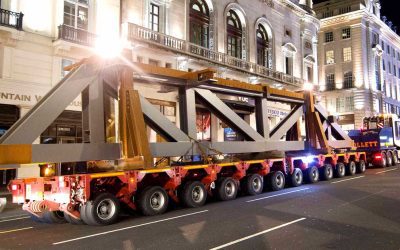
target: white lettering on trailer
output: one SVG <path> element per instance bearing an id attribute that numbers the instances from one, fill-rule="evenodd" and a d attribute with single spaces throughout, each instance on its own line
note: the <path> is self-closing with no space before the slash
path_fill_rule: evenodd
<path id="1" fill-rule="evenodd" d="M 306 218 L 303 217 L 303 218 L 298 219 L 281 225 L 271 228 L 255 234 L 247 236 L 237 240 L 227 243 L 223 245 L 212 248 L 209 250 L 216 250 L 224 248 L 235 244 L 241 242 L 258 236 L 275 230 L 285 227 L 298 222 L 305 220 Z"/>
<path id="2" fill-rule="evenodd" d="M 113 233 L 126 230 L 140 227 L 158 223 L 166 221 L 168 221 L 180 218 L 186 217 L 203 213 L 210 211 L 208 210 L 203 210 L 198 212 L 190 213 L 186 214 L 172 217 L 155 221 L 145 223 L 117 229 L 99 233 L 85 236 L 80 237 L 63 241 L 58 242 L 51 244 L 53 245 L 57 245 L 66 243 L 80 240 L 89 238 L 96 237 L 102 235 Z"/>
<path id="3" fill-rule="evenodd" d="M 266 199 L 273 198 L 275 197 L 284 195 L 298 192 L 308 190 L 311 188 L 304 188 L 296 190 L 283 193 L 269 196 L 255 199 L 247 201 L 246 202 L 248 203 L 257 201 Z"/>
<path id="4" fill-rule="evenodd" d="M 350 178 L 338 181 L 331 182 L 331 184 L 334 184 L 348 181 L 361 178 L 366 177 L 364 176 L 360 176 L 358 177 Z"/>
<path id="5" fill-rule="evenodd" d="M 387 170 L 378 172 L 375 174 L 380 174 L 392 171 L 398 170 L 398 168 L 394 168 L 394 169 Z"/>

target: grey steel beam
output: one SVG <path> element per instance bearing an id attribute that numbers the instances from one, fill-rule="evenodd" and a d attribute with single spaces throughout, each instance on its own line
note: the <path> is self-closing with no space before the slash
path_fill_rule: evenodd
<path id="1" fill-rule="evenodd" d="M 65 109 L 84 89 L 98 77 L 98 72 L 95 65 L 83 64 L 69 74 L 52 89 L 24 116 L 18 120 L 0 140 L 0 144 L 32 144 L 40 135 Z"/>
<path id="2" fill-rule="evenodd" d="M 196 88 L 195 90 L 198 95 L 204 103 L 210 110 L 213 113 L 220 119 L 238 132 L 245 136 L 247 140 L 260 141 L 265 141 L 264 137 L 259 134 L 247 123 L 231 109 L 221 100 L 213 93 L 209 90 L 201 89 Z"/>
<path id="3" fill-rule="evenodd" d="M 213 143 L 207 142 L 203 142 L 199 144 L 188 142 L 175 142 L 153 143 L 150 144 L 151 152 L 154 157 L 168 157 L 188 155 L 200 155 L 204 152 L 209 155 L 215 155 L 220 153 L 225 154 L 257 153 L 261 152 L 278 150 L 283 151 L 298 151 L 305 150 L 306 148 L 304 141 L 277 141 L 261 142 L 239 141 L 232 141 L 230 142 L 217 142 Z M 198 149 L 202 146 L 202 150 Z"/>
<path id="4" fill-rule="evenodd" d="M 259 98 L 255 98 L 255 103 L 256 113 L 255 111 L 256 124 L 257 132 L 262 135 L 265 139 L 269 139 L 270 132 L 268 114 L 267 99 L 261 97 Z"/>
<path id="5" fill-rule="evenodd" d="M 89 133 L 90 143 L 105 143 L 105 121 L 104 114 L 105 116 L 104 101 L 104 85 L 103 78 L 99 77 L 98 80 L 89 86 L 89 113 L 88 111 L 89 119 Z"/>
<path id="6" fill-rule="evenodd" d="M 121 158 L 120 151 L 120 144 L 116 143 L 113 144 L 109 143 L 78 143 L 74 144 L 32 144 L 32 162 L 77 162 L 81 161 L 102 160 L 115 160 Z"/>
<path id="7" fill-rule="evenodd" d="M 270 134 L 270 138 L 273 140 L 278 140 L 280 139 L 288 132 L 304 113 L 303 106 L 299 105 L 294 108 L 293 108 L 289 114 L 276 125 Z"/>
<path id="8" fill-rule="evenodd" d="M 144 117 L 147 124 L 158 133 L 160 134 L 169 141 L 173 142 L 190 141 L 189 137 L 183 132 L 174 125 L 170 120 L 160 113 L 161 112 L 157 109 L 148 101 L 142 96 L 140 96 L 140 101 Z"/>
<path id="9" fill-rule="evenodd" d="M 192 138 L 196 138 L 197 129 L 196 128 L 196 112 L 195 93 L 193 89 L 180 88 L 179 93 L 179 97 L 180 119 L 180 127 L 182 131 Z"/>

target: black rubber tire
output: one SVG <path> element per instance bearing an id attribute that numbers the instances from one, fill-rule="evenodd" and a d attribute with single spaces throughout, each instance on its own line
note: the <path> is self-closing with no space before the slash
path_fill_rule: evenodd
<path id="1" fill-rule="evenodd" d="M 95 222 L 92 222 L 90 221 L 91 217 L 89 216 L 87 211 L 91 209 L 92 208 L 87 208 L 92 205 L 92 201 L 88 201 L 83 205 L 81 205 L 79 210 L 80 212 L 80 217 L 84 224 L 90 225 Z"/>
<path id="2" fill-rule="evenodd" d="M 313 167 L 309 167 L 306 171 L 306 179 L 308 183 L 315 183 L 319 181 L 319 171 L 317 167 L 315 166 L 311 166 Z"/>
<path id="3" fill-rule="evenodd" d="M 258 174 L 251 174 L 247 176 L 246 176 L 241 183 L 242 190 L 243 190 L 245 194 L 250 195 L 257 195 L 262 193 L 264 184 L 263 183 L 263 178 Z"/>
<path id="4" fill-rule="evenodd" d="M 337 164 L 335 170 L 335 176 L 336 178 L 340 178 L 344 177 L 346 173 L 346 169 L 344 163 L 340 162 L 338 163 Z"/>
<path id="5" fill-rule="evenodd" d="M 216 195 L 219 200 L 224 201 L 232 200 L 236 198 L 238 191 L 238 187 L 236 182 L 233 178 L 229 177 L 223 177 L 218 181 L 216 189 Z"/>
<path id="6" fill-rule="evenodd" d="M 347 164 L 346 169 L 346 174 L 350 176 L 352 176 L 356 174 L 357 170 L 356 163 L 353 161 L 351 161 Z"/>
<path id="7" fill-rule="evenodd" d="M 278 191 L 283 189 L 285 186 L 285 178 L 284 174 L 280 171 L 276 171 L 271 173 L 268 175 L 268 182 L 270 190 L 274 191 Z"/>
<path id="8" fill-rule="evenodd" d="M 396 166 L 398 163 L 399 162 L 398 157 L 398 153 L 395 149 L 392 153 L 392 166 Z"/>
<path id="9" fill-rule="evenodd" d="M 386 154 L 386 167 L 391 167 L 392 165 L 392 155 L 390 151 L 387 151 Z"/>
<path id="10" fill-rule="evenodd" d="M 378 166 L 378 167 L 385 168 L 387 164 L 387 157 L 385 152 L 380 153 L 382 154 L 382 159 Z"/>
<path id="11" fill-rule="evenodd" d="M 30 219 L 35 222 L 40 223 L 44 223 L 46 222 L 44 218 L 40 216 L 41 217 L 36 216 L 32 214 L 30 214 Z"/>
<path id="12" fill-rule="evenodd" d="M 366 170 L 366 162 L 364 160 L 360 160 L 357 165 L 357 173 L 364 173 Z"/>
<path id="13" fill-rule="evenodd" d="M 289 176 L 290 184 L 293 187 L 297 187 L 302 185 L 303 183 L 303 173 L 300 168 L 295 168 L 292 174 Z"/>
<path id="14" fill-rule="evenodd" d="M 326 180 L 327 181 L 332 179 L 334 174 L 333 168 L 331 164 L 325 164 L 324 166 L 319 169 L 320 173 L 320 176 L 322 180 Z"/>
<path id="15" fill-rule="evenodd" d="M 66 221 L 64 217 L 64 213 L 60 211 L 47 211 L 43 212 L 43 217 L 42 217 L 44 222 L 52 224 L 59 224 L 66 223 Z"/>
<path id="16" fill-rule="evenodd" d="M 64 213 L 64 217 L 67 222 L 74 225 L 82 225 L 85 223 L 82 220 L 78 219 L 75 218 L 71 216 L 66 213 Z"/>
<path id="17" fill-rule="evenodd" d="M 162 187 L 158 186 L 149 186 L 140 192 L 138 200 L 138 207 L 142 213 L 143 215 L 150 216 L 161 214 L 162 214 L 167 210 L 168 206 L 168 196 L 166 192 Z"/>
<path id="18" fill-rule="evenodd" d="M 85 222 L 89 225 L 95 226 L 108 225 L 115 223 L 118 220 L 120 208 L 120 203 L 118 199 L 113 195 L 109 193 L 102 193 L 96 196 L 94 200 L 87 202 L 84 210 L 86 218 L 85 217 Z"/>
<path id="19" fill-rule="evenodd" d="M 181 193 L 181 200 L 184 206 L 192 208 L 199 207 L 203 206 L 205 204 L 207 197 L 207 192 L 205 187 L 203 183 L 199 181 L 188 181 L 184 186 Z"/>

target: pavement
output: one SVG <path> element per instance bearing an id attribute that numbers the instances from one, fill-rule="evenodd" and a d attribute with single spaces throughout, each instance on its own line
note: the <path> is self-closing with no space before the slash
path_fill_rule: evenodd
<path id="1" fill-rule="evenodd" d="M 138 215 L 122 217 L 117 224 L 101 227 L 94 227 L 82 225 L 35 223 L 24 214 L 12 216 L 0 214 L 0 249 L 170 249 L 338 249 L 400 249 L 400 169 L 396 167 L 381 169 L 370 169 L 364 174 L 292 188 L 287 188 L 278 192 L 267 192 L 257 196 L 242 196 L 233 201 L 221 202 L 210 202 L 200 208 L 191 209 L 175 208 L 160 216 L 146 217 Z"/>

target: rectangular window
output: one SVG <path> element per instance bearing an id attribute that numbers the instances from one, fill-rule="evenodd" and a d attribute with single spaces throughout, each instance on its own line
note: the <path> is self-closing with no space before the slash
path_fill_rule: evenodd
<path id="1" fill-rule="evenodd" d="M 307 66 L 307 78 L 309 83 L 313 83 L 313 67 L 311 66 Z"/>
<path id="2" fill-rule="evenodd" d="M 339 14 L 344 14 L 350 12 L 351 12 L 351 6 L 347 6 L 339 8 Z"/>
<path id="3" fill-rule="evenodd" d="M 76 1 L 64 1 L 64 11 L 63 24 L 70 26 L 77 29 L 86 30 L 88 29 L 88 1 L 83 1 L 79 0 L 78 2 Z"/>
<path id="4" fill-rule="evenodd" d="M 342 29 L 342 39 L 346 39 L 351 38 L 351 29 L 349 28 L 344 28 L 346 29 Z"/>
<path id="5" fill-rule="evenodd" d="M 344 85 L 343 88 L 346 89 L 353 88 L 353 75 L 352 71 L 351 71 L 344 73 L 344 83 L 343 81 Z"/>
<path id="6" fill-rule="evenodd" d="M 386 70 L 386 66 L 384 58 L 382 61 L 382 68 L 384 72 Z"/>
<path id="7" fill-rule="evenodd" d="M 381 44 L 382 50 L 385 50 L 385 44 L 383 40 L 382 39 Z"/>
<path id="8" fill-rule="evenodd" d="M 159 12 L 159 6 L 153 3 L 150 3 L 150 16 L 149 20 L 150 24 L 150 29 L 157 32 L 159 31 Z"/>
<path id="9" fill-rule="evenodd" d="M 345 102 L 345 108 L 346 112 L 353 112 L 354 110 L 354 96 L 348 96 L 350 97 L 346 97 L 345 100 L 346 104 Z"/>
<path id="10" fill-rule="evenodd" d="M 386 47 L 386 51 L 389 55 L 390 53 L 390 47 L 387 43 Z"/>
<path id="11" fill-rule="evenodd" d="M 373 33 L 373 39 L 372 37 L 373 42 L 372 40 L 373 45 L 375 45 L 379 44 L 379 35 L 375 33 Z"/>
<path id="12" fill-rule="evenodd" d="M 334 90 L 335 88 L 335 74 L 327 74 L 326 77 L 326 90 Z"/>
<path id="13" fill-rule="evenodd" d="M 346 62 L 350 62 L 352 59 L 352 52 L 351 47 L 346 47 L 348 48 L 343 48 L 343 61 Z"/>
<path id="14" fill-rule="evenodd" d="M 392 73 L 391 70 L 391 62 L 388 62 L 388 70 L 390 74 Z"/>
<path id="15" fill-rule="evenodd" d="M 335 62 L 334 55 L 334 51 L 332 50 L 328 51 L 326 51 L 326 64 L 334 64 Z"/>
<path id="16" fill-rule="evenodd" d="M 61 62 L 61 77 L 64 78 L 70 71 L 65 70 L 64 68 L 73 64 L 74 62 L 72 60 L 66 59 L 63 58 Z"/>
<path id="17" fill-rule="evenodd" d="M 397 76 L 396 65 L 393 65 L 393 72 L 394 76 Z"/>
<path id="18" fill-rule="evenodd" d="M 333 10 L 328 11 L 324 12 L 323 11 L 322 18 L 326 18 L 334 16 L 333 15 Z"/>
<path id="19" fill-rule="evenodd" d="M 325 42 L 327 43 L 328 42 L 332 42 L 334 39 L 333 32 L 326 32 L 325 35 Z"/>
<path id="20" fill-rule="evenodd" d="M 336 112 L 339 113 L 345 112 L 345 98 L 343 97 L 339 97 L 341 98 L 336 98 Z"/>

